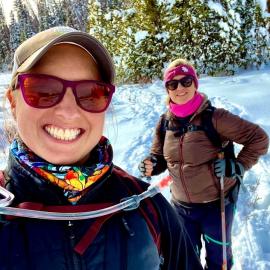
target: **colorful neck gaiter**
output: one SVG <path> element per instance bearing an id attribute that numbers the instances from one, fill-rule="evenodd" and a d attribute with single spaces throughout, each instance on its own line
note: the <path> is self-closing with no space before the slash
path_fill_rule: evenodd
<path id="1" fill-rule="evenodd" d="M 65 165 L 63 166 L 51 164 L 34 154 L 25 144 L 18 140 L 14 140 L 11 146 L 11 154 L 17 159 L 20 164 L 30 171 L 32 170 L 47 180 L 63 189 L 64 194 L 71 203 L 74 204 L 78 201 L 91 185 L 98 181 L 109 169 L 111 167 L 113 154 L 111 145 L 108 139 L 104 137 L 102 137 L 98 144 L 91 152 L 88 160 L 83 166 L 69 165 Z"/>
<path id="2" fill-rule="evenodd" d="M 196 91 L 196 92 L 193 98 L 186 103 L 184 104 L 176 104 L 172 102 L 169 103 L 169 108 L 172 113 L 178 117 L 179 117 L 183 118 L 192 114 L 199 108 L 203 101 L 203 97 L 202 94 Z"/>

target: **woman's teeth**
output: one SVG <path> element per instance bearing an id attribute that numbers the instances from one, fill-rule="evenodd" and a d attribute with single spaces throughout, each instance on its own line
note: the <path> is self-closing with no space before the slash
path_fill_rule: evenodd
<path id="1" fill-rule="evenodd" d="M 69 140 L 74 140 L 80 133 L 81 132 L 80 129 L 74 129 L 76 128 L 70 129 L 64 129 L 56 127 L 50 126 L 45 126 L 45 130 L 53 137 L 60 140 L 71 141 Z"/>
<path id="2" fill-rule="evenodd" d="M 183 92 L 185 93 L 180 93 L 176 95 L 178 96 L 183 96 L 187 93 Z"/>

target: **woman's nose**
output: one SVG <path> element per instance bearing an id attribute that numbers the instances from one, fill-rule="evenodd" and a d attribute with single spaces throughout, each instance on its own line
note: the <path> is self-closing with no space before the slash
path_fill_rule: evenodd
<path id="1" fill-rule="evenodd" d="M 184 88 L 180 82 L 178 82 L 176 90 L 182 90 Z"/>
<path id="2" fill-rule="evenodd" d="M 56 110 L 56 115 L 69 119 L 77 118 L 80 114 L 80 109 L 77 104 L 76 99 L 71 88 L 69 87 L 68 87 L 60 103 L 56 105 L 55 112 Z"/>

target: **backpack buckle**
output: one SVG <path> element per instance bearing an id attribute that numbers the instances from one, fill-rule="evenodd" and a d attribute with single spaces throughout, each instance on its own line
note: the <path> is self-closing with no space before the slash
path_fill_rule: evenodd
<path id="1" fill-rule="evenodd" d="M 133 195 L 133 196 L 125 198 L 123 198 L 119 201 L 122 203 L 126 201 L 130 201 L 131 200 L 133 201 L 132 204 L 122 210 L 126 211 L 130 211 L 138 208 L 140 204 L 141 199 L 140 199 L 138 195 Z"/>

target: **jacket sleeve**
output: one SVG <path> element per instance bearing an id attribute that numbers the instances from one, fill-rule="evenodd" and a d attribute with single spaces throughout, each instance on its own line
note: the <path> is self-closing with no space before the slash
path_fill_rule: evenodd
<path id="1" fill-rule="evenodd" d="M 243 165 L 246 170 L 251 168 L 252 166 L 256 164 L 260 156 L 266 154 L 269 146 L 269 139 L 267 134 L 261 127 L 254 123 L 248 121 L 223 109 L 218 109 L 214 112 L 213 123 L 218 133 L 224 138 L 230 140 L 239 144 L 243 145 L 243 147 L 237 156 L 237 160 Z"/>
<path id="2" fill-rule="evenodd" d="M 164 258 L 164 262 L 161 268 L 163 270 L 201 270 L 203 269 L 199 259 L 193 247 L 186 231 L 182 223 L 180 218 L 165 198 L 161 195 L 156 195 L 154 200 L 153 200 L 161 218 L 161 246 L 162 254 Z"/>
<path id="3" fill-rule="evenodd" d="M 157 175 L 163 172 L 167 169 L 167 163 L 163 155 L 163 148 L 165 136 L 165 132 L 167 131 L 163 131 L 161 126 L 163 115 L 162 115 L 159 120 L 156 126 L 155 131 L 155 132 L 151 148 L 150 153 L 151 156 L 155 157 L 156 161 L 156 165 L 153 170 L 152 175 Z"/>

